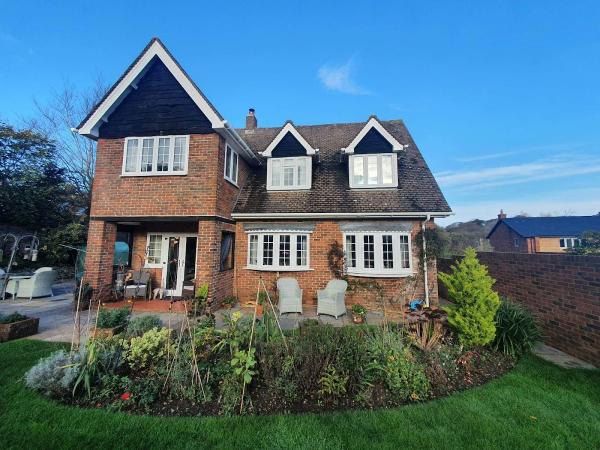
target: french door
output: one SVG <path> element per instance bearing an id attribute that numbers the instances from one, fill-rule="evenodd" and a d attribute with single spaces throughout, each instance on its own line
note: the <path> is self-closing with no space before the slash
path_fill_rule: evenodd
<path id="1" fill-rule="evenodd" d="M 197 236 L 189 234 L 163 234 L 162 251 L 162 284 L 165 296 L 169 297 L 173 296 L 178 297 L 182 295 L 184 285 L 187 286 L 192 285 L 195 278 L 196 270 L 196 260 Z"/>

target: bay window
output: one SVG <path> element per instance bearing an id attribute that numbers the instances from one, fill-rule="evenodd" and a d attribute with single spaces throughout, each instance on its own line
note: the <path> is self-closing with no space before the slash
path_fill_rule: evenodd
<path id="1" fill-rule="evenodd" d="M 247 260 L 248 268 L 260 270 L 286 271 L 309 270 L 309 242 L 307 234 L 291 233 L 254 233 L 248 235 L 248 256 Z"/>
<path id="2" fill-rule="evenodd" d="M 360 233 L 345 233 L 344 237 L 346 264 L 348 275 L 367 276 L 406 276 L 412 273 L 410 234 L 402 232 L 362 232 Z"/>
<path id="3" fill-rule="evenodd" d="M 161 136 L 159 137 L 131 137 L 125 139 L 122 175 L 129 176 L 172 175 L 185 175 L 187 172 L 187 167 L 189 140 L 188 136 Z"/>
<path id="4" fill-rule="evenodd" d="M 269 158 L 267 162 L 267 190 L 288 190 L 311 189 L 312 163 L 311 157 L 291 157 L 289 158 Z"/>
<path id="5" fill-rule="evenodd" d="M 398 187 L 397 166 L 397 154 L 369 154 L 367 155 L 351 155 L 349 158 L 349 175 L 351 188 L 371 188 L 394 187 Z"/>

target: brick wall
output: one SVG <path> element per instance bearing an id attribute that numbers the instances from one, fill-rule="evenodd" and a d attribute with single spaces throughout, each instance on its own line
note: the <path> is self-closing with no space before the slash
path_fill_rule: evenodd
<path id="1" fill-rule="evenodd" d="M 85 264 L 85 272 L 84 281 L 88 283 L 98 291 L 106 295 L 112 282 L 112 269 L 117 228 L 115 224 L 97 220 L 90 220 L 88 232 L 88 237 Z"/>
<path id="2" fill-rule="evenodd" d="M 534 314 L 543 330 L 547 344 L 600 367 L 600 257 L 556 254 L 485 253 L 479 253 L 479 260 L 487 266 L 491 276 L 496 279 L 495 289 L 502 295 L 521 302 Z M 447 262 L 439 266 L 446 270 Z"/>
<path id="3" fill-rule="evenodd" d="M 247 234 L 244 229 L 243 222 L 238 222 L 236 230 L 236 294 L 242 303 L 251 300 L 255 300 L 260 276 L 262 276 L 268 289 L 274 294 L 275 284 L 278 277 L 293 277 L 297 279 L 300 286 L 303 290 L 303 304 L 307 306 L 315 306 L 317 290 L 323 289 L 334 276 L 330 270 L 327 256 L 332 243 L 336 241 L 341 244 L 343 236 L 337 221 L 322 221 L 316 223 L 315 229 L 310 236 L 310 271 L 286 272 L 257 271 L 246 268 L 247 262 Z M 389 307 L 399 312 L 402 304 L 408 299 L 424 298 L 424 289 L 422 280 L 413 287 L 407 278 L 387 278 L 349 277 L 367 281 L 376 281 L 383 286 L 385 299 L 394 301 L 396 307 Z M 362 290 L 346 293 L 346 306 L 356 303 L 360 303 L 372 310 L 380 310 L 381 306 L 377 300 L 375 293 Z M 437 274 L 435 264 L 428 264 L 431 299 L 432 304 L 437 304 Z M 412 253 L 415 272 L 419 266 L 420 249 L 416 248 L 414 237 L 420 230 L 420 221 L 414 221 L 412 230 L 413 244 Z M 386 307 L 391 304 L 387 302 Z"/>

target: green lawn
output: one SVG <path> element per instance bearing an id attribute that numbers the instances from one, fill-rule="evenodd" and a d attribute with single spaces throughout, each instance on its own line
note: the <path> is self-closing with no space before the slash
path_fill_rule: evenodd
<path id="1" fill-rule="evenodd" d="M 600 371 L 565 370 L 531 356 L 524 359 L 511 373 L 485 386 L 441 400 L 389 410 L 351 412 L 315 415 L 218 418 L 164 418 L 136 416 L 99 410 L 83 410 L 58 404 L 27 390 L 21 380 L 25 371 L 41 357 L 60 345 L 28 339 L 0 345 L 0 448 L 79 448 L 83 447 L 110 448 L 300 448 L 476 448 L 481 450 L 495 448 L 587 449 L 600 448 Z"/>

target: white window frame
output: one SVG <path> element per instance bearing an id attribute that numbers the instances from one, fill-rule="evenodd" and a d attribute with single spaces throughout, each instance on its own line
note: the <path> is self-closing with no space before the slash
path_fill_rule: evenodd
<path id="1" fill-rule="evenodd" d="M 397 153 L 374 153 L 372 154 L 354 154 L 349 156 L 348 175 L 349 173 L 349 184 L 352 189 L 394 188 L 398 186 L 398 176 Z M 383 176 L 382 157 L 392 157 L 392 183 L 383 183 Z M 368 157 L 377 157 L 377 184 L 368 184 Z M 358 184 L 354 182 L 354 162 L 358 159 L 362 159 L 363 165 L 363 178 L 366 182 L 362 184 Z"/>
<path id="2" fill-rule="evenodd" d="M 224 178 L 236 186 L 238 185 L 239 163 L 239 156 L 237 152 L 228 144 L 225 146 L 224 169 Z M 234 163 L 235 159 L 235 173 L 233 173 Z M 230 151 L 230 156 L 228 159 L 228 151 Z"/>
<path id="3" fill-rule="evenodd" d="M 578 247 L 581 245 L 581 239 L 574 237 L 562 237 L 564 238 L 560 238 L 559 243 L 561 249 L 568 249 Z"/>
<path id="4" fill-rule="evenodd" d="M 163 247 L 163 233 L 147 233 L 147 239 L 146 250 L 144 258 L 145 265 L 143 266 L 146 268 L 162 268 L 162 258 L 164 250 Z M 150 246 L 150 240 L 151 236 L 158 236 L 160 241 L 159 250 L 160 248 L 159 262 L 155 263 L 148 263 L 148 250 Z"/>
<path id="5" fill-rule="evenodd" d="M 312 177 L 312 158 L 308 156 L 296 156 L 294 157 L 270 158 L 267 161 L 267 190 L 302 190 L 311 189 Z M 284 173 L 283 168 L 286 163 L 290 163 L 293 164 L 294 170 L 293 178 L 294 182 L 292 186 L 284 186 Z M 275 186 L 272 181 L 272 167 L 273 161 L 280 162 L 280 171 L 279 184 Z M 306 173 L 305 183 L 301 185 L 298 183 L 299 173 L 299 166 L 298 162 L 301 160 L 305 161 Z"/>
<path id="6" fill-rule="evenodd" d="M 187 175 L 188 171 L 189 143 L 189 135 L 167 135 L 165 136 L 151 136 L 129 137 L 124 139 L 122 170 L 122 176 L 178 176 Z M 169 138 L 169 159 L 168 166 L 169 170 L 165 171 L 157 171 L 158 149 L 160 138 Z M 152 167 L 151 171 L 141 171 L 143 139 L 153 139 L 153 146 Z M 136 171 L 130 172 L 126 171 L 126 159 L 128 142 L 138 139 L 138 152 L 136 160 Z M 183 170 L 177 171 L 172 170 L 174 161 L 174 156 L 175 142 L 176 138 L 185 138 L 183 161 Z"/>
<path id="7" fill-rule="evenodd" d="M 403 277 L 412 275 L 414 267 L 412 252 L 412 242 L 410 233 L 393 231 L 389 232 L 375 231 L 377 232 L 350 232 L 344 233 L 343 239 L 344 245 L 344 251 L 347 256 L 348 251 L 347 246 L 347 236 L 355 236 L 356 267 L 346 267 L 347 274 L 354 276 L 377 277 Z M 364 235 L 374 235 L 375 264 L 375 268 L 364 268 Z M 392 235 L 393 257 L 393 268 L 384 268 L 383 263 L 383 235 Z M 409 268 L 401 268 L 401 254 L 400 237 L 405 235 L 408 239 L 408 256 Z"/>
<path id="8" fill-rule="evenodd" d="M 312 270 L 310 267 L 310 232 L 278 232 L 260 231 L 261 232 L 252 231 L 247 233 L 247 269 L 266 271 L 291 272 L 292 271 L 307 271 Z M 280 237 L 284 235 L 290 236 L 290 266 L 280 266 L 279 261 Z M 263 265 L 263 244 L 265 235 L 273 236 L 273 265 Z M 297 259 L 298 255 L 297 248 L 298 236 L 306 236 L 306 265 L 301 266 L 297 265 Z M 256 264 L 251 264 L 250 259 L 250 244 L 251 236 L 257 236 L 258 238 L 256 257 Z"/>

